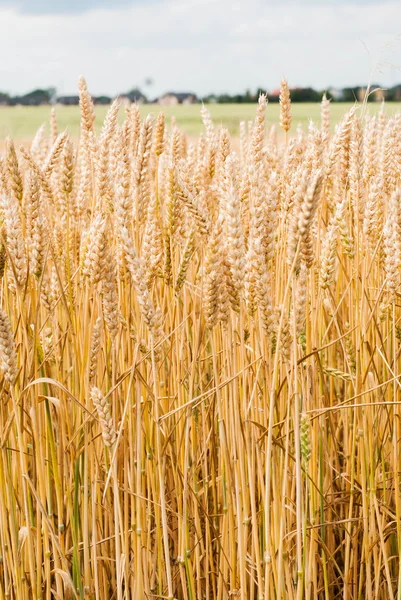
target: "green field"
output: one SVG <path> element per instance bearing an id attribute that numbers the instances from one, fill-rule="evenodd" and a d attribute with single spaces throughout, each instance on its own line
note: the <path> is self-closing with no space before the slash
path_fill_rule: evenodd
<path id="1" fill-rule="evenodd" d="M 0 107 L 0 139 L 10 136 L 17 140 L 30 139 L 43 123 L 48 124 L 50 108 L 46 106 L 36 107 L 19 107 Z M 168 120 L 174 115 L 180 127 L 190 135 L 198 135 L 202 128 L 200 113 L 200 105 L 165 107 L 154 105 L 142 105 L 141 110 L 142 116 L 151 113 L 156 114 L 162 110 Z M 240 121 L 247 121 L 253 119 L 255 115 L 255 106 L 251 104 L 216 104 L 207 106 L 217 124 L 221 124 L 229 130 L 232 135 L 238 135 Z M 72 136 L 77 136 L 79 127 L 79 107 L 71 107 L 57 106 L 56 110 L 60 129 L 68 128 Z M 293 104 L 292 108 L 293 120 L 293 127 L 300 123 L 305 127 L 309 120 L 319 121 L 320 115 L 320 104 Z M 352 105 L 345 103 L 338 103 L 331 106 L 333 126 Z M 278 123 L 279 113 L 279 104 L 270 104 L 267 109 L 267 123 Z M 105 106 L 97 106 L 96 110 L 98 127 L 100 126 L 107 110 Z M 391 103 L 386 106 L 387 114 L 393 114 L 401 110 L 401 103 Z M 367 108 L 371 113 L 380 110 L 380 104 L 373 104 Z"/>

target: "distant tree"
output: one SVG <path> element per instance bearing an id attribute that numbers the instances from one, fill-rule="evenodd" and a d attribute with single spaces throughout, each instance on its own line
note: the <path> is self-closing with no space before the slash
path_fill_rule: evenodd
<path id="1" fill-rule="evenodd" d="M 250 90 L 248 90 L 242 94 L 236 94 L 232 95 L 226 94 L 222 94 L 217 96 L 211 95 L 212 101 L 220 103 L 240 103 L 238 104 L 247 103 L 255 103 L 258 98 L 258 94 L 252 94 Z"/>
<path id="2" fill-rule="evenodd" d="M 291 98 L 292 102 L 318 102 L 321 100 L 322 94 L 312 88 L 308 87 L 309 88 L 299 88 L 291 89 Z"/>
<path id="3" fill-rule="evenodd" d="M 9 94 L 2 92 L 0 92 L 0 105 L 4 106 L 5 105 L 9 105 L 10 103 L 10 98 Z"/>
<path id="4" fill-rule="evenodd" d="M 266 89 L 260 88 L 258 88 L 256 92 L 256 98 L 259 99 L 259 97 L 263 94 L 267 94 Z"/>
<path id="5" fill-rule="evenodd" d="M 93 97 L 93 100 L 95 104 L 104 105 L 108 105 L 110 104 L 112 100 L 111 97 L 104 95 L 99 96 Z"/>
<path id="6" fill-rule="evenodd" d="M 233 97 L 227 94 L 222 94 L 217 96 L 217 103 L 221 104 L 224 103 L 230 103 L 234 102 Z"/>
<path id="7" fill-rule="evenodd" d="M 214 95 L 215 94 L 211 94 L 206 96 L 205 95 L 202 99 L 201 97 L 201 102 L 203 102 L 205 104 L 213 103 L 217 103 L 218 101 L 218 96 Z"/>
<path id="8" fill-rule="evenodd" d="M 401 99 L 401 84 L 399 84 L 395 86 L 386 90 L 386 100 L 389 101 L 400 101 Z"/>
<path id="9" fill-rule="evenodd" d="M 243 102 L 246 102 L 251 103 L 255 101 L 256 97 L 249 89 L 247 89 L 243 97 Z"/>
<path id="10" fill-rule="evenodd" d="M 15 98 L 16 103 L 19 103 L 25 105 L 39 106 L 40 105 L 46 105 L 50 104 L 52 97 L 51 91 L 43 89 L 36 89 L 22 96 Z"/>
<path id="11" fill-rule="evenodd" d="M 351 87 L 343 88 L 343 95 L 341 99 L 342 101 L 347 102 L 355 102 L 358 98 L 358 94 L 360 89 L 359 85 L 358 87 Z"/>
<path id="12" fill-rule="evenodd" d="M 320 93 L 322 98 L 325 93 L 327 99 L 333 101 L 335 101 L 335 99 L 332 93 L 328 90 L 325 91 Z"/>
<path id="13" fill-rule="evenodd" d="M 132 102 L 145 102 L 145 104 L 148 100 L 147 98 L 138 87 L 135 87 L 126 94 L 125 94 L 129 99 Z"/>
<path id="14" fill-rule="evenodd" d="M 51 87 L 46 90 L 47 91 L 49 95 L 49 99 L 52 104 L 54 104 L 56 100 L 57 96 L 57 90 L 55 87 Z"/>

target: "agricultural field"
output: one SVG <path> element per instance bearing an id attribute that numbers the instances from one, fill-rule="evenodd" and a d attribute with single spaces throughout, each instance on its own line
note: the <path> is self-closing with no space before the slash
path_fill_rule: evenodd
<path id="1" fill-rule="evenodd" d="M 267 106 L 263 95 L 256 106 L 226 107 L 188 107 L 146 117 L 147 107 L 121 109 L 117 103 L 96 114 L 84 80 L 79 80 L 81 107 L 53 112 L 45 129 L 34 135 L 35 128 L 50 117 L 46 109 L 5 109 L 4 127 L 16 138 L 7 140 L 0 165 L 0 600 L 164 600 L 336 600 L 399 600 L 401 585 L 401 306 L 401 119 L 392 106 L 368 119 L 356 106 L 292 106 L 286 81 L 281 82 L 281 106 Z M 302 133 L 295 126 L 311 117 L 315 122 Z M 239 131 L 239 119 L 252 122 Z"/>
<path id="2" fill-rule="evenodd" d="M 46 106 L 36 107 L 19 107 L 0 107 L 0 140 L 4 140 L 8 135 L 14 139 L 27 141 L 33 138 L 40 126 L 44 124 L 48 127 L 50 108 Z M 182 130 L 190 136 L 198 136 L 203 129 L 199 105 L 194 105 L 170 107 L 163 107 L 156 105 L 140 105 L 141 116 L 145 117 L 149 114 L 157 115 L 163 109 L 168 124 L 173 116 Z M 228 129 L 230 135 L 239 136 L 239 122 L 253 120 L 255 111 L 253 104 L 213 104 L 207 106 L 216 124 Z M 79 134 L 80 120 L 80 112 L 78 107 L 68 107 L 59 105 L 55 108 L 60 130 L 67 129 L 72 138 L 77 138 Z M 320 120 L 320 104 L 293 104 L 293 128 L 300 124 L 306 129 L 310 120 L 317 122 Z M 353 105 L 345 103 L 333 103 L 331 107 L 331 117 L 333 127 Z M 269 104 L 266 114 L 266 123 L 279 125 L 279 104 Z M 99 131 L 107 111 L 107 107 L 97 105 L 95 109 L 97 130 Z M 385 106 L 386 115 L 392 116 L 401 110 L 401 103 L 391 103 Z M 370 104 L 367 108 L 368 112 L 375 115 L 380 109 L 380 104 Z M 120 119 L 123 119 L 124 111 L 121 111 Z"/>

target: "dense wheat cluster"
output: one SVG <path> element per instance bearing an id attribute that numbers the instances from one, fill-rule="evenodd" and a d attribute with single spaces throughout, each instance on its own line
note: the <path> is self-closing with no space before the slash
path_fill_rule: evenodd
<path id="1" fill-rule="evenodd" d="M 1 163 L 0 462 L 0 600 L 107 599 L 249 600 L 296 599 L 397 600 L 401 586 L 401 357 L 400 277 L 401 273 L 401 117 L 367 116 L 363 107 L 352 109 L 332 133 L 329 102 L 323 98 L 321 123 L 310 123 L 308 132 L 291 130 L 290 96 L 286 82 L 282 82 L 280 133 L 265 126 L 266 98 L 261 95 L 253 123 L 242 124 L 240 140 L 231 140 L 226 130 L 215 126 L 206 108 L 201 109 L 205 130 L 198 140 L 187 140 L 174 122 L 166 126 L 163 115 L 141 121 L 138 106 L 111 105 L 99 136 L 95 131 L 93 105 L 84 80 L 80 80 L 81 132 L 79 143 L 58 131 L 56 115 L 52 114 L 49 138 L 41 128 L 30 147 L 16 147 L 9 139 Z"/>

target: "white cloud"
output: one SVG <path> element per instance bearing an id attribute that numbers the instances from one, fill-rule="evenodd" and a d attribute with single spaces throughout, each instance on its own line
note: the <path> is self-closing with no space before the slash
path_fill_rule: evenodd
<path id="1" fill-rule="evenodd" d="M 32 14 L 69 13 L 72 12 L 79 13 L 103 6 L 106 7 L 110 4 L 110 0 L 25 0 L 0 0 L 0 6 L 10 7 L 10 6 L 22 12 L 26 12 Z M 139 0 L 113 0 L 113 5 L 127 5 Z"/>
<path id="2" fill-rule="evenodd" d="M 292 85 L 311 85 L 324 88 L 331 84 L 339 86 L 366 83 L 373 65 L 385 44 L 392 42 L 382 53 L 381 60 L 401 66 L 401 45 L 395 41 L 395 24 L 401 23 L 401 4 L 397 1 L 370 3 L 363 6 L 359 3 L 328 4 L 267 2 L 259 0 L 165 0 L 161 2 L 135 4 L 129 7 L 93 10 L 79 15 L 31 15 L 8 9 L 0 9 L 2 32 L 0 39 L 0 88 L 17 94 L 39 86 L 56 86 L 61 93 L 75 93 L 78 74 L 84 74 L 93 93 L 117 93 L 142 84 L 146 77 L 152 77 L 155 83 L 149 93 L 155 95 L 168 89 L 191 90 L 201 93 L 228 91 L 232 92 L 260 86 L 270 89 L 277 86 L 284 74 Z M 387 66 L 373 76 L 374 80 L 387 86 L 401 79 L 401 75 Z"/>

